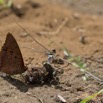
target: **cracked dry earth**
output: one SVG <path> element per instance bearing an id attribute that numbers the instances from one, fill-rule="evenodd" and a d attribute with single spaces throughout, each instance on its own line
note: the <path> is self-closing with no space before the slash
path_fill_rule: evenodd
<path id="1" fill-rule="evenodd" d="M 69 9 L 56 3 L 55 4 L 51 4 L 46 0 L 42 1 L 42 0 L 35 1 L 40 5 L 36 7 L 32 7 L 28 2 L 27 4 L 25 0 L 19 0 L 14 2 L 16 6 L 18 4 L 19 4 L 23 6 L 25 8 L 24 13 L 22 17 L 18 17 L 15 13 L 9 9 L 7 10 L 0 11 L 0 46 L 1 48 L 5 40 L 6 34 L 9 32 L 13 34 L 13 35 L 16 39 L 20 47 L 25 63 L 31 58 L 35 58 L 32 62 L 32 66 L 33 65 L 41 64 L 43 60 L 46 60 L 47 58 L 44 54 L 33 51 L 23 47 L 30 47 L 40 51 L 45 51 L 45 50 L 32 40 L 16 23 L 17 22 L 18 23 L 29 32 L 32 36 L 34 38 L 50 50 L 55 49 L 57 50 L 57 54 L 61 56 L 63 55 L 63 47 L 67 48 L 70 52 L 72 54 L 75 56 L 79 55 L 80 56 L 87 59 L 86 60 L 86 61 L 89 66 L 89 71 L 97 76 L 102 79 L 103 79 L 103 20 L 102 15 L 92 14 L 85 13 L 73 10 L 70 7 Z M 58 94 L 64 97 L 67 101 L 67 103 L 79 103 L 79 101 L 103 88 L 103 85 L 99 84 L 98 81 L 94 80 L 93 78 L 89 78 L 87 81 L 83 81 L 82 76 L 84 75 L 79 69 L 74 67 L 70 65 L 66 68 L 64 68 L 64 73 L 59 76 L 60 80 L 60 84 L 58 85 L 49 85 L 51 84 L 40 85 L 34 84 L 36 85 L 26 85 L 23 81 L 20 75 L 15 76 L 11 79 L 8 78 L 4 79 L 0 77 L 0 103 L 40 103 L 39 97 L 42 101 L 44 102 L 42 103 L 60 103 L 60 102 L 57 97 Z M 100 95 L 100 96 L 96 98 L 92 101 L 89 102 L 91 103 L 103 103 L 103 95 Z M 51 32 L 55 32 L 62 23 L 66 18 L 68 19 L 65 24 L 62 28 L 56 35 L 52 33 Z M 85 44 L 82 43 L 80 37 L 85 36 Z M 44 31 L 47 33 L 40 34 L 40 32 L 44 32 Z M 49 36 L 48 32 L 49 32 L 51 33 Z M 28 95 L 31 94 L 33 95 Z"/>

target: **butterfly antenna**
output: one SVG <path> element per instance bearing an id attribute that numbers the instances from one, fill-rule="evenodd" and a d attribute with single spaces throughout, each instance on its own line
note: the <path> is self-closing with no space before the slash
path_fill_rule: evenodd
<path id="1" fill-rule="evenodd" d="M 37 43 L 47 51 L 50 53 L 50 50 L 49 50 L 44 46 L 41 44 L 28 33 L 21 25 L 16 22 L 16 24 L 22 28 L 32 39 L 33 40 Z"/>
<path id="2" fill-rule="evenodd" d="M 40 53 L 46 53 L 33 48 L 30 48 L 25 46 L 22 48 L 27 48 L 37 52 Z"/>

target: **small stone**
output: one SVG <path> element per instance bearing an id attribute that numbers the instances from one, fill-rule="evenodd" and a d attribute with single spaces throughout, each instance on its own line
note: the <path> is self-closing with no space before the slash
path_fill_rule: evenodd
<path id="1" fill-rule="evenodd" d="M 78 20 L 79 18 L 80 20 L 80 14 L 79 13 L 75 13 L 74 12 L 73 17 Z"/>
<path id="2" fill-rule="evenodd" d="M 60 95 L 56 96 L 59 98 L 62 103 L 67 103 L 67 101 Z"/>
<path id="3" fill-rule="evenodd" d="M 86 44 L 86 36 L 82 35 L 83 36 L 80 36 L 79 40 L 82 44 Z"/>
<path id="4" fill-rule="evenodd" d="M 26 33 L 22 33 L 21 32 L 20 37 L 24 37 L 23 38 L 28 36 L 28 34 Z"/>

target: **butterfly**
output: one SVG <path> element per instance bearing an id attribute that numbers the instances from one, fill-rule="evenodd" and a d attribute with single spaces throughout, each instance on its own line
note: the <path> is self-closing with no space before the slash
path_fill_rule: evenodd
<path id="1" fill-rule="evenodd" d="M 23 58 L 21 53 L 20 49 L 16 40 L 11 33 L 8 33 L 6 37 L 6 39 L 4 45 L 2 47 L 0 54 L 0 71 L 7 74 L 11 75 L 20 74 L 26 71 L 27 69 L 27 68 L 24 64 Z"/>

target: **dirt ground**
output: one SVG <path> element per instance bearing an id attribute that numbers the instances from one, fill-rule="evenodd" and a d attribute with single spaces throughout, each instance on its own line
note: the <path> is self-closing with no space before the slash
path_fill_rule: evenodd
<path id="1" fill-rule="evenodd" d="M 26 63 L 29 58 L 35 58 L 32 62 L 33 65 L 40 64 L 47 58 L 44 54 L 36 52 L 24 47 L 28 47 L 33 48 L 40 51 L 46 51 L 32 40 L 17 24 L 18 23 L 19 24 L 29 32 L 32 36 L 34 38 L 47 48 L 50 50 L 55 49 L 57 50 L 57 54 L 61 56 L 63 55 L 63 47 L 67 48 L 70 52 L 72 54 L 75 56 L 80 56 L 86 59 L 87 63 L 88 64 L 90 69 L 89 71 L 93 73 L 100 78 L 103 79 L 103 43 L 103 27 L 102 6 L 101 2 L 99 3 L 100 0 L 93 2 L 94 3 L 88 1 L 85 3 L 87 3 L 85 8 L 84 9 L 84 4 L 82 5 L 83 2 L 74 0 L 74 2 L 68 1 L 68 5 L 70 5 L 71 6 L 67 7 L 67 0 L 64 4 L 63 0 L 57 1 L 53 0 L 49 2 L 48 0 L 34 0 L 37 4 L 33 6 L 25 0 L 18 0 L 13 3 L 16 5 L 23 5 L 21 6 L 25 9 L 21 9 L 23 13 L 22 17 L 17 16 L 14 11 L 11 11 L 11 9 L 1 10 L 0 13 L 0 46 L 1 48 L 5 40 L 6 34 L 9 32 L 13 34 L 17 41 L 20 47 L 25 63 Z M 19 79 L 11 79 L 13 80 L 0 78 L 0 103 L 41 103 L 38 98 L 40 98 L 43 102 L 44 103 L 62 103 L 58 100 L 57 95 L 60 95 L 64 97 L 67 101 L 67 103 L 79 103 L 79 101 L 103 88 L 103 85 L 99 84 L 98 81 L 94 80 L 95 79 L 90 78 L 86 81 L 83 80 L 82 77 L 84 75 L 79 69 L 70 65 L 66 68 L 64 68 L 64 73 L 60 75 L 60 84 L 58 85 L 51 85 L 47 84 L 43 85 L 36 85 L 38 84 L 32 85 L 26 85 L 21 79 L 19 74 L 15 77 Z M 100 96 L 96 98 L 92 101 L 89 103 L 103 103 L 103 95 L 100 95 Z M 62 28 L 58 30 L 58 29 L 63 23 L 64 22 L 66 23 L 65 24 Z M 97 8 L 98 9 L 94 9 L 94 7 L 93 3 L 95 4 Z M 81 40 L 84 36 L 84 42 Z M 32 96 L 28 95 L 31 92 Z M 93 8 L 90 6 L 92 4 Z M 70 4 L 75 4 L 73 5 Z M 79 5 L 77 6 L 74 5 Z"/>

